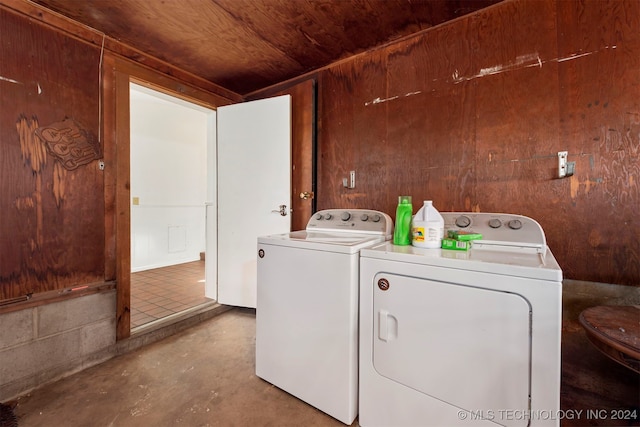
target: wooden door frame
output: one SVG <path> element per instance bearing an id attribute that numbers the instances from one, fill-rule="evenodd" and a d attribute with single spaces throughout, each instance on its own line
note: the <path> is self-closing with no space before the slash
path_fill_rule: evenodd
<path id="1" fill-rule="evenodd" d="M 291 157 L 292 167 L 291 171 L 292 177 L 292 199 L 291 204 L 293 212 L 291 227 L 292 231 L 305 229 L 309 219 L 316 210 L 316 196 L 317 192 L 316 181 L 316 81 L 312 79 L 297 84 L 291 88 L 289 92 L 292 97 L 292 142 Z M 300 198 L 300 193 L 310 191 L 315 195 L 311 198 L 304 200 Z"/>
<path id="2" fill-rule="evenodd" d="M 130 160 L 129 83 L 133 82 L 214 110 L 218 107 L 244 101 L 241 96 L 222 89 L 217 94 L 111 54 L 105 54 L 102 73 L 102 106 L 105 173 L 105 260 L 105 280 L 116 280 L 116 340 L 128 339 L 131 331 L 130 310 L 131 259 L 130 212 Z M 292 95 L 292 165 L 301 165 L 299 158 L 309 165 L 292 168 L 292 200 L 293 213 L 292 228 L 304 228 L 310 216 L 315 210 L 315 198 L 299 203 L 307 203 L 308 215 L 296 205 L 299 188 L 310 188 L 316 193 L 316 83 L 313 78 L 280 91 Z M 306 147 L 301 158 L 297 154 L 302 146 Z M 204 88 L 212 85 L 208 82 L 203 82 Z"/>
<path id="3" fill-rule="evenodd" d="M 105 244 L 105 280 L 116 280 L 116 339 L 121 340 L 130 337 L 131 323 L 130 300 L 131 271 L 130 156 L 130 113 L 129 84 L 133 82 L 167 94 L 214 110 L 220 106 L 242 101 L 241 96 L 230 93 L 229 98 L 184 83 L 176 79 L 114 56 L 105 56 L 103 63 L 103 131 L 105 170 L 105 230 L 107 238 Z"/>

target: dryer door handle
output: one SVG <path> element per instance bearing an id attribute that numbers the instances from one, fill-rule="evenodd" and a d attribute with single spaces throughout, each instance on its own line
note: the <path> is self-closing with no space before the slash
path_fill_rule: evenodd
<path id="1" fill-rule="evenodd" d="M 396 317 L 392 315 L 386 310 L 380 310 L 378 314 L 378 338 L 383 341 L 387 342 L 393 340 L 397 338 L 398 326 L 398 322 Z"/>

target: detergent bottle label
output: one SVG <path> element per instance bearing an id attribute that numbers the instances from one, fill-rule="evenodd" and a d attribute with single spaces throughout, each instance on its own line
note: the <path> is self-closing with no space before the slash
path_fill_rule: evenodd
<path id="1" fill-rule="evenodd" d="M 443 229 L 442 229 L 438 227 L 429 227 L 428 230 L 428 235 L 427 239 L 430 241 L 436 241 L 440 244 L 440 241 L 443 237 Z"/>
<path id="2" fill-rule="evenodd" d="M 413 227 L 412 232 L 413 242 L 424 242 L 425 240 L 425 229 L 424 227 L 416 226 L 418 227 Z"/>

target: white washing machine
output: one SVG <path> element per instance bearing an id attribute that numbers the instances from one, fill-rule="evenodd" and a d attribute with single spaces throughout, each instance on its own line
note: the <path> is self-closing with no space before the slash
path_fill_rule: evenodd
<path id="1" fill-rule="evenodd" d="M 359 424 L 364 427 L 516 426 L 559 426 L 562 271 L 546 244 L 544 233 L 538 222 L 526 217 L 504 214 L 442 212 L 446 230 L 458 230 L 482 233 L 483 239 L 474 242 L 468 251 L 417 248 L 384 243 L 361 251 L 360 290 L 360 349 Z"/>
<path id="2" fill-rule="evenodd" d="M 352 423 L 358 412 L 358 337 L 359 259 L 362 249 L 392 238 L 393 222 L 388 215 L 377 210 L 322 210 L 311 217 L 305 230 L 258 238 L 256 330 L 256 375 L 348 425 Z"/>

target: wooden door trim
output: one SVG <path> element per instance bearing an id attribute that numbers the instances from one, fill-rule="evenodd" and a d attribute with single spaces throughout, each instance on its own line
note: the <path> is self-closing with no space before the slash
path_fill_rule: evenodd
<path id="1" fill-rule="evenodd" d="M 116 211 L 116 225 L 115 229 L 116 241 L 116 293 L 117 297 L 116 330 L 116 339 L 123 339 L 130 336 L 130 289 L 131 271 L 130 204 L 130 129 L 129 76 L 117 70 L 115 74 L 116 126 L 116 195 L 115 199 Z"/>
<path id="2" fill-rule="evenodd" d="M 214 110 L 219 106 L 231 104 L 235 101 L 190 85 L 171 77 L 126 61 L 120 58 L 105 56 L 103 74 L 103 92 L 105 167 L 111 169 L 105 176 L 105 191 L 106 213 L 105 224 L 107 235 L 115 237 L 106 239 L 105 250 L 105 278 L 116 279 L 116 339 L 121 340 L 130 337 L 131 321 L 130 298 L 131 272 L 131 240 L 130 227 L 131 223 L 130 204 L 130 130 L 129 83 L 134 82 Z"/>

